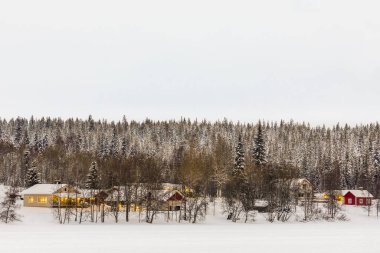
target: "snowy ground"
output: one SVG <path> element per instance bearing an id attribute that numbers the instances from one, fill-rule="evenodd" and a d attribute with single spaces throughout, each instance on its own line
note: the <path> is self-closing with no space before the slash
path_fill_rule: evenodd
<path id="1" fill-rule="evenodd" d="M 143 223 L 139 224 L 135 220 L 130 224 L 123 223 L 117 224 L 79 224 L 60 225 L 54 220 L 51 210 L 43 208 L 21 208 L 20 212 L 23 216 L 23 221 L 10 224 L 0 224 L 0 253 L 15 252 L 19 253 L 70 252 L 147 252 L 233 252 L 237 250 L 245 250 L 245 252 L 289 252 L 294 253 L 303 252 L 336 252 L 355 253 L 359 252 L 374 253 L 380 252 L 380 222 L 374 214 L 369 218 L 364 208 L 352 207 L 344 210 L 351 221 L 345 222 L 312 222 L 306 223 L 296 222 L 271 224 L 265 221 L 265 217 L 261 215 L 256 217 L 256 222 L 248 224 L 234 224 L 225 220 L 222 215 L 213 216 L 211 209 L 206 222 L 202 224 L 183 224 L 173 223 L 147 224 Z"/>

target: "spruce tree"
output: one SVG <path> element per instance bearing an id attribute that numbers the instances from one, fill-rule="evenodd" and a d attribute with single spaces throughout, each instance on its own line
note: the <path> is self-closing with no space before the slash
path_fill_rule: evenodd
<path id="1" fill-rule="evenodd" d="M 378 150 L 377 148 L 374 152 L 373 156 L 374 172 L 374 176 L 373 180 L 375 197 L 378 198 L 379 194 L 380 182 L 380 155 Z"/>
<path id="2" fill-rule="evenodd" d="M 15 135 L 14 140 L 15 144 L 18 145 L 21 143 L 22 135 L 22 122 L 21 118 L 17 118 L 16 121 Z"/>
<path id="3" fill-rule="evenodd" d="M 226 186 L 225 197 L 230 210 L 230 212 L 227 218 L 235 223 L 239 218 L 240 211 L 238 211 L 240 207 L 238 206 L 243 205 L 244 210 L 249 209 L 249 204 L 250 199 L 248 199 L 249 195 L 248 189 L 247 178 L 245 171 L 245 156 L 244 147 L 241 135 L 239 135 L 239 139 L 237 145 L 235 149 L 235 159 L 231 177 Z"/>
<path id="4" fill-rule="evenodd" d="M 253 157 L 255 162 L 256 166 L 260 166 L 259 167 L 264 165 L 267 163 L 266 154 L 266 149 L 265 144 L 261 122 L 259 122 L 257 135 L 256 136 L 254 139 Z"/>
<path id="5" fill-rule="evenodd" d="M 0 204 L 0 221 L 7 223 L 20 220 L 19 216 L 16 212 L 16 209 L 20 207 L 16 204 L 17 192 L 14 188 L 12 188 L 8 191 L 7 191 L 4 199 Z"/>
<path id="6" fill-rule="evenodd" d="M 118 142 L 116 128 L 114 128 L 113 131 L 111 142 L 109 150 L 109 154 L 112 158 L 113 157 L 117 156 L 118 152 Z"/>
<path id="7" fill-rule="evenodd" d="M 24 137 L 23 142 L 25 145 L 29 145 L 30 143 L 28 132 L 26 129 L 24 132 Z"/>
<path id="8" fill-rule="evenodd" d="M 35 166 L 31 166 L 33 167 L 29 168 L 26 174 L 25 182 L 25 186 L 28 187 L 28 188 L 40 183 L 40 181 L 38 175 L 37 170 Z"/>
<path id="9" fill-rule="evenodd" d="M 232 172 L 233 176 L 238 176 L 243 174 L 244 173 L 245 165 L 245 155 L 244 148 L 241 135 L 239 135 L 239 138 L 238 143 L 235 149 L 235 158 L 234 167 Z"/>
<path id="10" fill-rule="evenodd" d="M 122 141 L 121 148 L 121 153 L 122 157 L 125 157 L 127 152 L 128 144 L 127 138 L 125 136 Z"/>
<path id="11" fill-rule="evenodd" d="M 27 174 L 30 168 L 30 153 L 29 151 L 25 151 L 23 157 L 22 161 L 21 176 L 21 184 L 23 184 L 25 186 L 27 179 Z"/>
<path id="12" fill-rule="evenodd" d="M 91 166 L 89 169 L 89 173 L 87 174 L 87 178 L 85 184 L 86 189 L 97 189 L 99 186 L 99 178 L 98 173 L 97 166 L 96 162 L 92 162 Z"/>

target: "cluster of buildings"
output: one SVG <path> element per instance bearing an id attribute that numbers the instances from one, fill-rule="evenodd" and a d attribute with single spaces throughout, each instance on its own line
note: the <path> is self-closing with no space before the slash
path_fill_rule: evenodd
<path id="1" fill-rule="evenodd" d="M 368 206 L 372 205 L 374 197 L 369 191 L 362 188 L 357 189 L 339 190 L 334 190 L 334 197 L 340 204 L 345 205 Z M 305 178 L 295 179 L 291 180 L 290 187 L 293 192 L 298 195 L 297 198 L 303 201 L 312 195 L 312 201 L 317 202 L 327 202 L 332 196 L 328 193 L 314 193 L 312 184 Z"/>
<path id="2" fill-rule="evenodd" d="M 67 184 L 37 184 L 21 192 L 21 198 L 25 207 L 56 207 L 79 206 L 86 206 L 94 204 L 104 204 L 112 206 L 116 204 L 116 203 L 121 205 L 127 201 L 125 191 L 128 190 L 131 195 L 134 196 L 141 196 L 146 200 L 151 200 L 160 205 L 159 208 L 166 211 L 175 211 L 180 209 L 185 198 L 184 193 L 191 193 L 193 189 L 176 184 L 166 184 L 161 184 L 159 189 L 152 190 L 148 190 L 144 184 L 137 184 L 131 185 L 126 189 L 125 186 L 115 187 L 105 190 L 83 189 L 77 189 Z M 141 209 L 141 199 L 139 200 L 135 197 L 128 200 L 132 202 L 130 206 L 134 211 Z"/>
<path id="3" fill-rule="evenodd" d="M 102 204 L 113 205 L 116 203 L 126 203 L 126 187 L 116 187 L 106 190 L 80 190 L 66 184 L 37 184 L 21 192 L 21 197 L 23 200 L 23 205 L 27 207 L 58 207 L 93 204 Z M 160 205 L 160 209 L 166 211 L 173 211 L 180 210 L 182 205 L 185 200 L 185 196 L 191 194 L 193 190 L 182 185 L 165 183 L 154 190 L 149 190 L 142 184 L 134 184 L 133 187 L 127 188 L 130 192 L 133 188 L 133 193 L 129 192 L 129 194 L 134 194 L 144 198 L 146 200 L 153 200 Z M 289 182 L 290 189 L 294 198 L 301 202 L 308 200 L 316 202 L 327 202 L 330 197 L 328 193 L 314 193 L 312 184 L 305 178 L 293 179 Z M 357 189 L 353 190 L 348 190 L 334 191 L 335 199 L 343 205 L 348 205 L 365 206 L 372 205 L 373 195 L 366 190 L 362 189 Z M 130 206 L 135 212 L 141 209 L 141 203 L 135 199 Z"/>

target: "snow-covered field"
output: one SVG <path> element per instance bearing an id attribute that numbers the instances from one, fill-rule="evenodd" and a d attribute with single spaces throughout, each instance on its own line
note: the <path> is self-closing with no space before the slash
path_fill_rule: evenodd
<path id="1" fill-rule="evenodd" d="M 247 252 L 289 252 L 293 253 L 304 252 L 336 252 L 355 253 L 362 252 L 371 253 L 380 252 L 380 222 L 374 214 L 369 218 L 364 209 L 359 207 L 344 208 L 346 213 L 350 220 L 346 222 L 314 222 L 304 223 L 300 222 L 280 223 L 269 224 L 261 214 L 256 217 L 256 222 L 247 224 L 238 223 L 234 224 L 228 221 L 221 215 L 212 216 L 212 207 L 206 221 L 201 224 L 171 223 L 149 224 L 133 222 L 128 224 L 122 221 L 118 224 L 109 223 L 105 224 L 79 224 L 59 225 L 54 219 L 51 210 L 43 208 L 21 208 L 22 222 L 17 222 L 10 224 L 0 224 L 0 253 L 17 252 L 39 253 L 50 252 L 81 252 L 85 253 L 104 252 L 234 252 L 241 250 Z"/>

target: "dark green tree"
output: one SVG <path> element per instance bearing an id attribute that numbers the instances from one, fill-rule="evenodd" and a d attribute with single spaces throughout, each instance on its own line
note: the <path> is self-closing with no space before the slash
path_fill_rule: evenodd
<path id="1" fill-rule="evenodd" d="M 10 190 L 5 193 L 5 197 L 3 201 L 0 204 L 0 221 L 7 223 L 20 220 L 19 216 L 16 211 L 18 207 L 16 203 L 16 201 L 18 194 L 15 188 L 12 187 Z"/>
<path id="2" fill-rule="evenodd" d="M 257 134 L 254 139 L 253 158 L 256 165 L 257 166 L 261 166 L 266 165 L 267 162 L 266 151 L 264 136 L 262 128 L 261 122 L 259 122 Z"/>
<path id="3" fill-rule="evenodd" d="M 40 183 L 40 180 L 38 175 L 37 170 L 35 166 L 33 166 L 29 168 L 26 174 L 25 182 L 25 186 L 28 187 L 28 188 Z"/>
<path id="4" fill-rule="evenodd" d="M 245 165 L 245 157 L 244 146 L 242 142 L 242 138 L 240 134 L 239 137 L 238 143 L 235 149 L 235 158 L 234 165 L 233 169 L 232 174 L 234 177 L 242 175 L 244 173 Z"/>
<path id="5" fill-rule="evenodd" d="M 99 185 L 99 179 L 97 167 L 97 163 L 96 162 L 92 162 L 90 169 L 89 167 L 89 172 L 86 179 L 85 184 L 86 189 L 98 189 Z"/>

